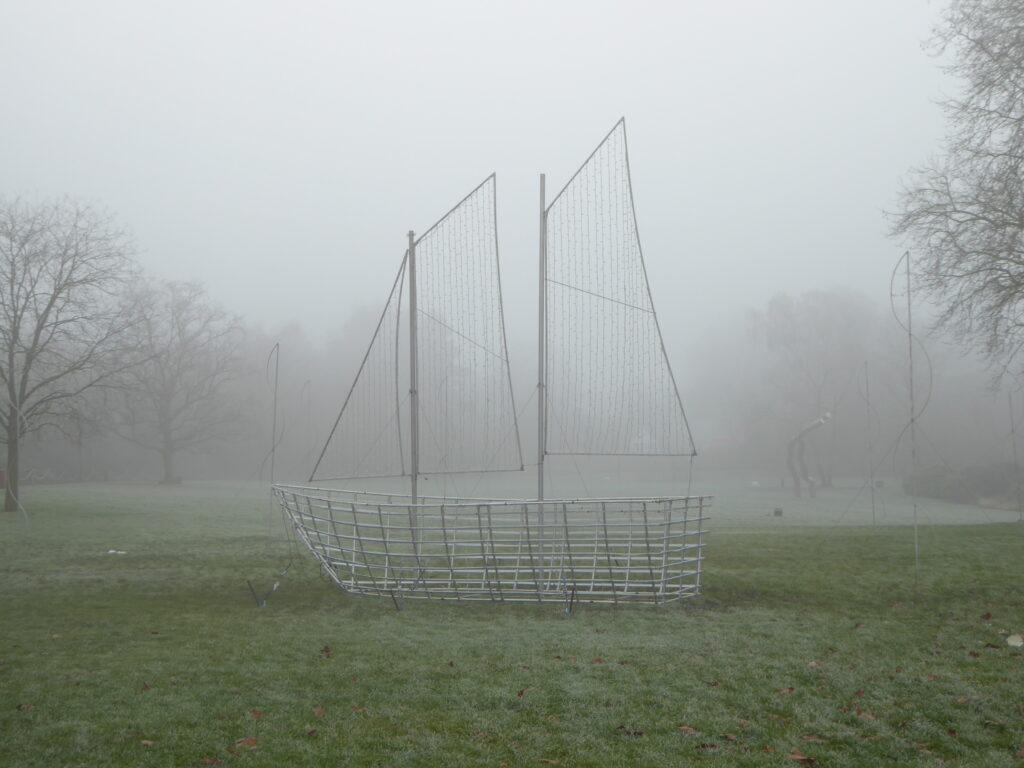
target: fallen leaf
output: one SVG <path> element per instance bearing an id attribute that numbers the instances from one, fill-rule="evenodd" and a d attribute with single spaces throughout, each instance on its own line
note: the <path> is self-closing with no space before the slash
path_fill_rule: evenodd
<path id="1" fill-rule="evenodd" d="M 1021 746 L 1015 753 L 1014 757 L 1020 759 L 1024 759 L 1024 746 Z"/>
<path id="2" fill-rule="evenodd" d="M 751 721 L 747 720 L 743 718 L 739 718 L 737 717 L 735 721 L 743 727 L 747 727 L 751 725 Z"/>
<path id="3" fill-rule="evenodd" d="M 773 693 L 784 694 L 793 694 L 794 689 L 791 685 L 790 687 L 779 689 L 775 689 Z"/>
<path id="4" fill-rule="evenodd" d="M 248 714 L 255 719 L 260 719 L 262 716 L 262 711 L 254 709 L 250 710 Z"/>
<path id="5" fill-rule="evenodd" d="M 235 746 L 247 746 L 251 747 L 255 745 L 257 741 L 255 737 L 251 736 L 239 738 L 235 743 Z"/>
<path id="6" fill-rule="evenodd" d="M 683 733 L 689 735 L 699 735 L 699 731 L 693 728 L 686 725 L 678 725 L 678 730 Z"/>
<path id="7" fill-rule="evenodd" d="M 216 758 L 212 758 L 208 757 L 201 760 L 204 765 L 217 765 L 220 761 Z"/>
<path id="8" fill-rule="evenodd" d="M 949 728 L 951 729 L 947 729 L 947 733 L 950 737 L 955 738 L 953 739 L 958 738 L 958 733 L 955 729 Z"/>
<path id="9" fill-rule="evenodd" d="M 819 668 L 825 666 L 825 664 L 821 662 L 816 661 L 812 661 L 808 663 L 808 667 L 813 668 Z"/>
<path id="10" fill-rule="evenodd" d="M 303 734 L 307 737 L 311 737 L 317 733 L 317 728 L 313 728 L 307 731 Z"/>
<path id="11" fill-rule="evenodd" d="M 981 654 L 975 651 L 969 651 L 969 656 L 973 658 L 978 658 L 982 655 Z"/>
<path id="12" fill-rule="evenodd" d="M 795 747 L 785 756 L 790 759 L 807 765 L 812 765 L 816 764 L 817 760 L 802 753 Z"/>
<path id="13" fill-rule="evenodd" d="M 705 681 L 705 684 L 710 687 L 716 687 L 720 686 L 720 682 L 718 680 L 715 680 L 711 681 Z"/>
<path id="14" fill-rule="evenodd" d="M 483 740 L 482 739 L 487 739 L 487 734 L 483 732 L 478 732 L 475 734 L 475 738 Z"/>
<path id="15" fill-rule="evenodd" d="M 603 659 L 600 657 L 597 657 L 593 658 L 592 663 L 598 664 L 603 663 Z"/>
<path id="16" fill-rule="evenodd" d="M 994 617 L 993 616 L 991 612 L 986 612 L 980 616 L 980 619 L 985 620 L 990 620 Z"/>
<path id="17" fill-rule="evenodd" d="M 326 658 L 331 658 L 332 653 L 332 649 L 329 645 L 325 645 L 320 651 L 320 655 Z"/>
<path id="18" fill-rule="evenodd" d="M 731 742 L 737 740 L 737 735 L 730 733 L 723 733 L 719 735 L 719 737 Z"/>
<path id="19" fill-rule="evenodd" d="M 360 705 L 352 705 L 351 708 L 354 711 L 365 711 L 367 707 Z"/>
<path id="20" fill-rule="evenodd" d="M 22 711 L 29 711 L 37 709 L 34 705 L 24 703 L 17 706 L 17 710 Z"/>
<path id="21" fill-rule="evenodd" d="M 144 739 L 140 741 L 141 745 L 146 746 L 152 746 L 156 743 L 153 741 Z"/>
<path id="22" fill-rule="evenodd" d="M 854 700 L 861 698 L 863 696 L 864 692 L 862 689 L 858 689 L 855 693 L 853 697 Z"/>
<path id="23" fill-rule="evenodd" d="M 532 667 L 527 665 L 521 665 L 521 669 L 529 671 L 533 668 Z"/>
<path id="24" fill-rule="evenodd" d="M 990 643 L 986 643 L 984 647 L 984 648 L 989 649 L 996 649 L 1000 648 L 1000 646 L 996 644 Z"/>
<path id="25" fill-rule="evenodd" d="M 533 685 L 529 685 L 524 688 L 520 688 L 519 693 L 515 694 L 521 699 L 525 696 L 527 691 L 533 691 Z"/>
<path id="26" fill-rule="evenodd" d="M 624 731 L 626 735 L 633 736 L 644 736 L 644 731 L 636 729 L 626 729 L 624 726 L 620 726 L 619 729 Z"/>
<path id="27" fill-rule="evenodd" d="M 323 707 L 318 706 L 313 707 L 313 712 L 316 717 L 323 717 L 324 713 Z"/>
<path id="28" fill-rule="evenodd" d="M 761 751 L 767 753 L 772 753 L 776 751 L 775 748 L 769 745 L 764 745 Z"/>
<path id="29" fill-rule="evenodd" d="M 150 686 L 144 681 L 141 687 L 141 690 L 144 691 L 150 690 Z"/>
<path id="30" fill-rule="evenodd" d="M 539 762 L 551 765 L 558 765 L 558 760 L 549 758 L 539 758 Z"/>
<path id="31" fill-rule="evenodd" d="M 560 722 L 559 718 L 557 716 L 551 715 L 547 719 L 551 722 L 556 723 Z"/>
<path id="32" fill-rule="evenodd" d="M 854 626 L 855 629 L 857 629 L 863 626 L 863 623 L 861 622 L 856 622 Z"/>
<path id="33" fill-rule="evenodd" d="M 694 750 L 705 750 L 716 749 L 717 745 L 714 743 L 703 743 L 696 746 Z"/>

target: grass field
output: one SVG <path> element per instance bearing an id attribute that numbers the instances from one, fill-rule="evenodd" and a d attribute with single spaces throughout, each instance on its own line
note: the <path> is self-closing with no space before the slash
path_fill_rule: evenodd
<path id="1" fill-rule="evenodd" d="M 451 766 L 905 765 L 1024 766 L 1024 652 L 1007 644 L 1007 635 L 1024 630 L 1021 572 L 1024 528 L 1008 514 L 922 501 L 918 576 L 914 567 L 911 501 L 888 489 L 874 527 L 854 484 L 798 502 L 768 482 L 737 478 L 698 489 L 716 492 L 702 597 L 664 607 L 581 607 L 569 618 L 556 606 L 408 602 L 400 614 L 390 602 L 346 596 L 324 580 L 301 552 L 264 608 L 257 608 L 245 579 L 265 595 L 290 556 L 280 517 L 252 487 L 49 486 L 24 489 L 29 516 L 0 516 L 0 766 Z"/>

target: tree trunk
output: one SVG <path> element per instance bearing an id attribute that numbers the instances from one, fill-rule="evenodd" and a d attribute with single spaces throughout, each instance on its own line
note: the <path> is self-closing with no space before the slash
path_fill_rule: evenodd
<path id="1" fill-rule="evenodd" d="M 8 424 L 14 426 L 8 426 L 7 435 L 7 452 L 6 479 L 4 503 L 4 511 L 11 512 L 18 510 L 19 472 L 19 415 L 16 408 L 12 405 L 9 409 Z"/>
<path id="2" fill-rule="evenodd" d="M 163 469 L 163 476 L 160 482 L 161 485 L 172 485 L 180 483 L 180 479 L 175 475 L 174 464 L 174 448 L 165 442 L 161 450 Z"/>

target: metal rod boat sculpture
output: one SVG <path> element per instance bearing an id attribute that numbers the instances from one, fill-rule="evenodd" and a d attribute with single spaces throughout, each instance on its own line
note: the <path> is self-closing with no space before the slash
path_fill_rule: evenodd
<path id="1" fill-rule="evenodd" d="M 507 353 L 498 259 L 495 175 L 487 178 L 420 237 L 408 233 L 408 247 L 365 356 L 306 486 L 274 484 L 273 491 L 300 539 L 335 583 L 347 592 L 390 597 L 504 601 L 667 602 L 699 594 L 709 496 L 553 499 L 545 497 L 545 460 L 553 455 L 693 457 L 695 450 L 654 309 L 635 220 L 624 120 L 620 120 L 549 204 L 545 200 L 545 178 L 541 175 L 537 416 L 537 494 L 535 499 L 430 496 L 420 492 L 423 477 L 524 469 Z M 409 477 L 409 493 L 340 489 L 331 485 L 384 477 Z"/>

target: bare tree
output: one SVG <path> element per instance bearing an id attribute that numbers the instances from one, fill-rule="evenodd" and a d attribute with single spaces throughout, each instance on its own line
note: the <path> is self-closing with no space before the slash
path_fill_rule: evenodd
<path id="1" fill-rule="evenodd" d="M 130 240 L 110 217 L 81 202 L 72 200 L 35 204 L 19 200 L 0 200 L 0 382 L 6 402 L 0 408 L 0 429 L 7 451 L 4 510 L 9 512 L 18 506 L 20 458 L 20 439 L 31 432 L 58 425 L 83 393 L 107 380 L 125 361 L 123 341 L 132 319 L 119 295 L 132 269 Z"/>
<path id="2" fill-rule="evenodd" d="M 938 51 L 953 53 L 948 71 L 964 80 L 964 95 L 944 103 L 950 133 L 942 156 L 913 171 L 906 182 L 893 229 L 893 234 L 906 238 L 915 248 L 918 285 L 941 307 L 940 321 L 962 341 L 979 345 L 991 363 L 1011 364 L 1024 346 L 1024 5 L 1018 0 L 952 0 L 933 42 Z"/>
<path id="3" fill-rule="evenodd" d="M 210 302 L 203 288 L 195 283 L 163 282 L 136 285 L 135 296 L 140 318 L 131 333 L 134 345 L 143 358 L 142 362 L 124 371 L 117 384 L 115 432 L 142 447 L 158 452 L 162 459 L 162 484 L 179 483 L 174 464 L 176 453 L 200 449 L 214 439 L 227 436 L 240 418 L 240 410 L 227 393 L 227 385 L 240 375 L 242 327 L 239 320 Z"/>

